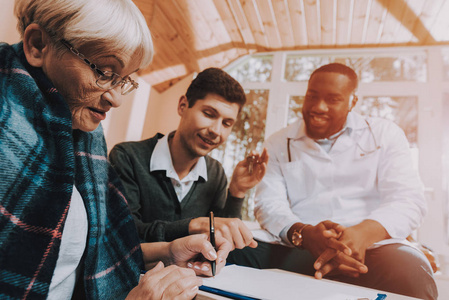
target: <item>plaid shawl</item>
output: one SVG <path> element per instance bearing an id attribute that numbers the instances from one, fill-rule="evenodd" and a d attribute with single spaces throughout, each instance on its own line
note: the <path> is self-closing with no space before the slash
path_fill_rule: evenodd
<path id="1" fill-rule="evenodd" d="M 74 183 L 82 196 L 88 215 L 89 228 L 87 243 L 83 261 L 85 290 L 88 299 L 122 299 L 138 283 L 139 271 L 143 266 L 141 249 L 133 221 L 122 193 L 123 188 L 107 161 L 105 142 L 101 126 L 93 132 L 72 131 L 71 114 L 67 104 L 39 68 L 31 67 L 26 61 L 21 43 L 11 46 L 1 43 L 0 48 L 0 239 L 0 299 L 46 299 L 58 255 L 63 227 L 67 215 Z"/>

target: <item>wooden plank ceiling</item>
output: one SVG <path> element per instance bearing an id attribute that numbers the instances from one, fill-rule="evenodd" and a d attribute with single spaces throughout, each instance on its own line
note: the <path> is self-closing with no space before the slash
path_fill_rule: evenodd
<path id="1" fill-rule="evenodd" d="M 145 16 L 153 37 L 155 48 L 155 55 L 152 65 L 147 69 L 140 71 L 140 75 L 155 88 L 161 92 L 192 72 L 198 72 L 208 67 L 224 67 L 241 56 L 258 52 L 286 50 L 383 47 L 388 46 L 449 45 L 449 1 L 443 0 L 133 0 Z"/>

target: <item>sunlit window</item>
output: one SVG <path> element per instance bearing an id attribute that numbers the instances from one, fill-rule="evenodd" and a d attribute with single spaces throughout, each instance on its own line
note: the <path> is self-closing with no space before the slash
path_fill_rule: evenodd
<path id="1" fill-rule="evenodd" d="M 443 130 L 442 145 L 442 150 L 443 156 L 442 154 L 443 170 L 443 185 L 444 199 L 445 199 L 443 211 L 444 219 L 444 227 L 446 235 L 446 243 L 449 244 L 449 133 L 446 128 L 449 128 L 449 118 L 445 117 L 447 118 L 443 118 L 443 122 L 442 126 Z M 448 116 L 449 114 L 449 93 L 445 93 L 443 99 L 443 115 Z"/>
<path id="2" fill-rule="evenodd" d="M 443 50 L 442 48 L 443 66 L 443 80 L 448 81 L 449 81 L 449 48 L 444 48 Z"/>
<path id="3" fill-rule="evenodd" d="M 301 118 L 303 102 L 305 97 L 303 96 L 290 96 L 289 102 L 289 106 L 287 123 L 288 125 L 293 123 L 297 121 Z"/>
<path id="4" fill-rule="evenodd" d="M 222 162 L 224 168 L 227 175 L 231 175 L 237 163 L 245 158 L 251 150 L 256 150 L 260 151 L 265 137 L 265 132 L 267 109 L 269 90 L 245 90 L 247 98 L 247 102 L 240 113 L 238 119 L 233 128 L 232 132 L 229 136 L 227 142 L 211 152 L 212 157 Z M 245 202 L 242 213 L 245 219 L 251 219 L 253 215 L 253 191 L 246 197 L 250 199 Z"/>
<path id="5" fill-rule="evenodd" d="M 363 115 L 387 119 L 394 122 L 403 129 L 411 147 L 416 148 L 418 143 L 417 138 L 418 132 L 418 102 L 417 97 L 401 97 L 379 96 L 373 96 L 371 97 L 364 97 L 357 107 L 357 110 Z"/>
<path id="6" fill-rule="evenodd" d="M 273 55 L 253 55 L 255 56 L 250 56 L 245 59 L 231 68 L 226 71 L 240 83 L 247 82 L 267 82 L 271 81 L 271 75 L 273 60 Z"/>
<path id="7" fill-rule="evenodd" d="M 286 61 L 284 79 L 287 81 L 307 81 L 314 70 L 325 64 L 336 62 L 345 64 L 353 68 L 358 75 L 360 82 L 398 81 L 406 81 L 425 82 L 427 75 L 426 60 L 427 58 L 425 54 L 405 55 L 395 56 L 383 56 L 379 57 L 371 56 L 358 56 L 354 55 L 350 57 L 320 56 L 287 55 Z"/>

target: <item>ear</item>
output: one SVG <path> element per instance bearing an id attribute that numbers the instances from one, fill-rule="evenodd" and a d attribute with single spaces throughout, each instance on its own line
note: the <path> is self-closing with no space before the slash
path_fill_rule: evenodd
<path id="1" fill-rule="evenodd" d="M 50 46 L 51 41 L 46 31 L 39 25 L 33 23 L 28 26 L 25 30 L 23 40 L 23 47 L 26 58 L 29 64 L 35 67 L 42 67 L 44 60 L 45 55 L 48 51 Z"/>
<path id="2" fill-rule="evenodd" d="M 187 99 L 185 95 L 184 95 L 180 97 L 178 105 L 178 113 L 182 118 L 182 116 L 186 110 L 187 109 L 188 109 L 189 104 Z"/>
<path id="3" fill-rule="evenodd" d="M 350 112 L 355 106 L 357 104 L 358 98 L 355 94 L 353 94 L 350 100 L 349 109 Z"/>

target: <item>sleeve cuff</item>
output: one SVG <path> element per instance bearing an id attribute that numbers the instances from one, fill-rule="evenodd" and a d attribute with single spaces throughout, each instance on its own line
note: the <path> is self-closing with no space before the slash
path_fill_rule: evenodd
<path id="1" fill-rule="evenodd" d="M 174 240 L 178 238 L 184 237 L 189 235 L 189 225 L 190 221 L 194 218 L 187 218 L 189 219 L 184 219 L 167 224 L 165 230 L 165 241 L 169 242 Z"/>

